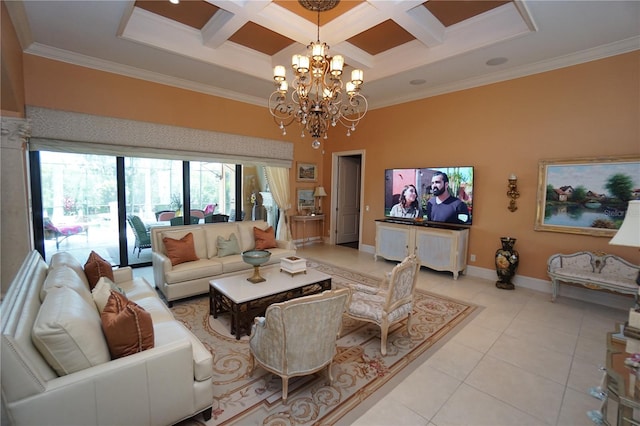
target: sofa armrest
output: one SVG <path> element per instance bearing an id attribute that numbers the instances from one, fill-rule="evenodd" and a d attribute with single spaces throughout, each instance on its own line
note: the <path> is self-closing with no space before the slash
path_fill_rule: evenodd
<path id="1" fill-rule="evenodd" d="M 133 277 L 132 268 L 128 266 L 126 267 L 113 268 L 114 281 L 116 284 L 133 280 Z"/>
<path id="2" fill-rule="evenodd" d="M 8 404 L 13 418 L 17 424 L 172 424 L 193 412 L 194 379 L 192 346 L 188 338 L 184 338 L 132 355 L 115 360 L 49 381 L 44 392 L 16 402 Z M 70 399 L 77 409 L 67 410 L 60 408 L 67 406 Z"/>
<path id="3" fill-rule="evenodd" d="M 172 266 L 171 262 L 169 258 L 163 254 L 158 252 L 152 252 L 152 263 L 154 280 L 156 288 L 162 288 L 162 287 L 166 281 L 165 278 L 166 273 L 172 270 Z"/>

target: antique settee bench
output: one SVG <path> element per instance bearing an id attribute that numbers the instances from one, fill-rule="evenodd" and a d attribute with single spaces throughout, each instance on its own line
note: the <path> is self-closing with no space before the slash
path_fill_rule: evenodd
<path id="1" fill-rule="evenodd" d="M 552 295 L 552 302 L 557 298 L 560 282 L 579 284 L 590 289 L 604 289 L 623 294 L 638 295 L 639 286 L 636 282 L 640 270 L 640 266 L 635 265 L 617 256 L 609 254 L 583 251 L 571 254 L 555 254 L 549 257 L 547 264 L 548 275 L 551 279 Z"/>

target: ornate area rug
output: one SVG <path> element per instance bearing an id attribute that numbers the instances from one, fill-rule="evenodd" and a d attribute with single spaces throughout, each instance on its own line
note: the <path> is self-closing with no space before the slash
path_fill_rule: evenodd
<path id="1" fill-rule="evenodd" d="M 367 399 L 404 369 L 417 367 L 423 360 L 411 364 L 437 342 L 450 332 L 477 308 L 473 305 L 439 296 L 417 289 L 411 336 L 406 331 L 406 320 L 391 327 L 389 331 L 387 356 L 382 356 L 380 350 L 380 330 L 375 325 L 344 318 L 341 337 L 338 341 L 338 351 L 332 366 L 333 384 L 329 385 L 326 369 L 312 375 L 290 379 L 288 401 L 283 403 L 281 397 L 281 378 L 257 367 L 250 377 L 248 366 L 249 356 L 248 335 L 238 340 L 229 333 L 229 314 L 223 314 L 216 319 L 209 315 L 209 301 L 207 296 L 175 302 L 172 310 L 176 318 L 184 323 L 214 355 L 214 388 L 213 417 L 206 425 L 295 425 L 334 424 L 351 410 Z M 347 287 L 356 283 L 376 286 L 380 284 L 380 279 L 308 259 L 308 268 L 314 268 L 332 276 L 332 287 Z M 201 424 L 197 417 L 180 425 Z M 309 336 L 309 344 L 313 343 L 313 336 Z"/>

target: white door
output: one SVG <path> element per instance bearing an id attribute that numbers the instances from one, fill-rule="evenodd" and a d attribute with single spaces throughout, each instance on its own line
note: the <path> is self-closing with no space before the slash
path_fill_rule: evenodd
<path id="1" fill-rule="evenodd" d="M 359 241 L 360 199 L 361 173 L 361 155 L 355 155 L 353 156 L 342 156 L 338 158 L 338 178 L 336 216 L 336 244 L 350 243 Z"/>

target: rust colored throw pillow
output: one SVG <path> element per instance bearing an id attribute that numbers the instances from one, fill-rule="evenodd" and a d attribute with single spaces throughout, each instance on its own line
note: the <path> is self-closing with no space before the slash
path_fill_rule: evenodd
<path id="1" fill-rule="evenodd" d="M 84 271 L 88 281 L 90 290 L 93 290 L 98 281 L 102 277 L 106 277 L 113 281 L 114 279 L 113 270 L 111 264 L 104 259 L 94 251 L 91 251 L 87 261 L 84 266 Z"/>
<path id="2" fill-rule="evenodd" d="M 186 262 L 200 260 L 196 254 L 193 238 L 193 234 L 190 232 L 179 240 L 174 239 L 167 237 L 162 238 L 165 246 L 166 252 L 173 266 Z"/>
<path id="3" fill-rule="evenodd" d="M 261 230 L 260 228 L 254 227 L 255 248 L 258 250 L 262 250 L 270 248 L 275 248 L 277 247 L 274 230 L 272 226 L 269 226 L 266 230 Z"/>
<path id="4" fill-rule="evenodd" d="M 101 315 L 102 327 L 112 359 L 116 359 L 143 351 L 154 347 L 154 333 L 151 315 L 141 307 L 128 299 L 123 295 L 116 291 L 112 291 Z"/>

